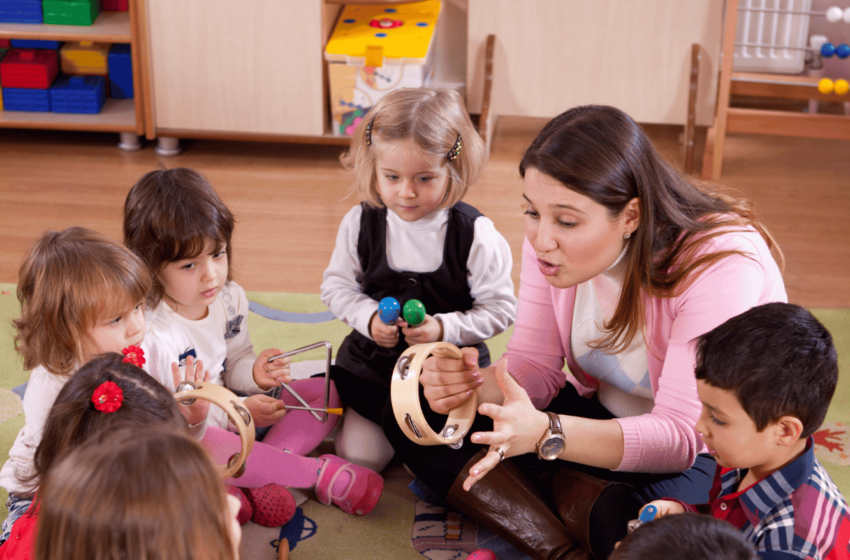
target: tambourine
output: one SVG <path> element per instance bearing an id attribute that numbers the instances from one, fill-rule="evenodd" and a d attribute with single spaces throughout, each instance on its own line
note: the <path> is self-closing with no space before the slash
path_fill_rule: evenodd
<path id="1" fill-rule="evenodd" d="M 252 449 L 255 438 L 255 427 L 251 415 L 237 396 L 225 387 L 209 382 L 201 382 L 183 381 L 177 385 L 174 395 L 179 404 L 190 405 L 197 399 L 210 402 L 223 410 L 237 429 L 241 442 L 240 452 L 232 454 L 226 465 L 217 465 L 216 467 L 222 479 L 241 477 L 245 471 L 245 462 Z"/>
<path id="2" fill-rule="evenodd" d="M 418 444 L 427 446 L 444 444 L 457 449 L 463 444 L 463 439 L 471 427 L 477 410 L 477 391 L 473 391 L 472 396 L 450 411 L 445 425 L 438 434 L 428 424 L 424 416 L 419 399 L 419 380 L 422 367 L 426 359 L 432 355 L 439 357 L 462 358 L 462 354 L 459 348 L 451 344 L 442 342 L 410 346 L 399 358 L 393 371 L 391 386 L 391 398 L 395 417 L 404 434 L 412 441 Z"/>

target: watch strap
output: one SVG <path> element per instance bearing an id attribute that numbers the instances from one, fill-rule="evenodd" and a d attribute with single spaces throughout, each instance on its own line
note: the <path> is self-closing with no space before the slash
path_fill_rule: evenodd
<path id="1" fill-rule="evenodd" d="M 559 416 L 554 412 L 549 411 L 545 411 L 549 417 L 550 423 L 550 430 L 554 433 L 563 434 L 563 430 L 561 424 Z"/>

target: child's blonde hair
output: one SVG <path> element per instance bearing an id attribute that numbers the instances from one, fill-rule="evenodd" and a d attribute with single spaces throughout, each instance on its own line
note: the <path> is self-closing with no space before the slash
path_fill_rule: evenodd
<path id="1" fill-rule="evenodd" d="M 15 338 L 15 348 L 23 358 L 25 369 L 30 370 L 40 365 L 54 375 L 67 376 L 84 361 L 92 342 L 89 332 L 101 317 L 120 314 L 144 300 L 151 286 L 150 274 L 142 261 L 119 243 L 99 233 L 81 227 L 73 227 L 60 232 L 46 231 L 29 250 L 20 268 L 17 296 L 21 306 L 21 317 L 12 322 L 18 332 Z"/>
<path id="2" fill-rule="evenodd" d="M 412 139 L 424 154 L 442 159 L 442 165 L 448 166 L 448 180 L 445 198 L 441 207 L 452 206 L 461 200 L 478 177 L 488 159 L 486 145 L 476 131 L 470 119 L 461 96 L 454 90 L 442 88 L 405 88 L 390 92 L 373 106 L 357 127 L 352 138 L 351 148 L 341 156 L 342 165 L 353 175 L 352 190 L 360 200 L 376 207 L 384 206 L 377 190 L 377 177 L 374 147 L 367 140 L 367 136 L 382 142 Z M 460 151 L 452 162 L 447 156 L 459 140 Z"/>
<path id="3" fill-rule="evenodd" d="M 41 505 L 34 557 L 40 560 L 66 560 L 70 559 L 109 560 L 120 558 L 127 560 L 235 560 L 234 543 L 229 531 L 230 517 L 224 487 L 207 452 L 188 435 L 160 428 L 141 430 L 136 427 L 117 430 L 92 439 L 70 453 L 47 473 L 40 490 Z"/>

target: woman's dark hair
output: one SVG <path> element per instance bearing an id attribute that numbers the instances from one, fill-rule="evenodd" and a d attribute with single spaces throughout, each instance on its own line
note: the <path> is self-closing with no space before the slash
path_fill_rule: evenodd
<path id="1" fill-rule="evenodd" d="M 48 414 L 40 443 L 34 454 L 33 470 L 20 480 L 29 490 L 29 495 L 34 495 L 38 485 L 47 472 L 66 454 L 103 430 L 110 430 L 117 426 L 130 424 L 142 429 L 163 424 L 178 431 L 186 431 L 186 423 L 172 394 L 161 384 L 139 367 L 123 361 L 125 356 L 115 353 L 100 354 L 82 366 L 63 386 Z M 94 391 L 108 380 L 121 388 L 123 399 L 119 409 L 108 414 L 95 408 L 92 398 Z"/>
<path id="2" fill-rule="evenodd" d="M 606 335 L 597 343 L 598 347 L 614 352 L 627 346 L 643 326 L 644 311 L 641 296 L 642 291 L 654 297 L 672 297 L 678 294 L 708 266 L 739 251 L 718 251 L 696 256 L 703 245 L 732 228 L 741 231 L 749 225 L 763 236 L 769 247 L 781 252 L 769 233 L 757 219 L 747 201 L 733 199 L 682 173 L 661 158 L 639 125 L 623 112 L 613 107 L 589 105 L 571 109 L 551 120 L 527 149 L 519 166 L 521 177 L 531 168 L 553 178 L 568 188 L 606 207 L 612 219 L 619 216 L 632 199 L 639 200 L 640 224 L 631 237 L 626 256 L 627 269 L 618 306 L 610 322 L 605 325 Z"/>
<path id="3" fill-rule="evenodd" d="M 153 280 L 152 288 L 148 296 L 148 305 L 153 309 L 160 301 L 165 291 L 158 277 L 166 265 L 173 262 L 196 257 L 207 251 L 218 252 L 224 247 L 228 258 L 228 280 L 232 280 L 232 252 L 231 239 L 235 224 L 233 215 L 221 200 L 209 182 L 197 171 L 185 167 L 152 171 L 143 176 L 131 189 L 125 201 L 123 231 L 125 245 L 143 260 L 149 269 Z"/>

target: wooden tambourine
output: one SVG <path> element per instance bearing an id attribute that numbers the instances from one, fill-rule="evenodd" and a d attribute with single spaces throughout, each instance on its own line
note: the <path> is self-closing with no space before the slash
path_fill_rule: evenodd
<path id="1" fill-rule="evenodd" d="M 242 477 L 245 470 L 245 462 L 252 449 L 255 438 L 255 429 L 251 415 L 237 396 L 225 387 L 209 382 L 198 382 L 184 381 L 179 383 L 174 394 L 175 398 L 180 404 L 189 405 L 197 399 L 207 401 L 223 410 L 237 429 L 241 442 L 241 450 L 230 457 L 226 465 L 217 465 L 216 467 L 222 479 Z"/>
<path id="2" fill-rule="evenodd" d="M 458 406 L 450 410 L 446 424 L 438 434 L 428 424 L 424 416 L 419 399 L 419 380 L 423 364 L 429 356 L 456 358 L 463 358 L 459 348 L 451 344 L 442 342 L 410 346 L 399 358 L 393 371 L 391 386 L 391 397 L 395 417 L 402 430 L 409 439 L 418 444 L 427 446 L 444 444 L 456 448 L 461 447 L 464 437 L 470 429 L 476 414 L 478 396 L 474 390 L 472 396 Z"/>

